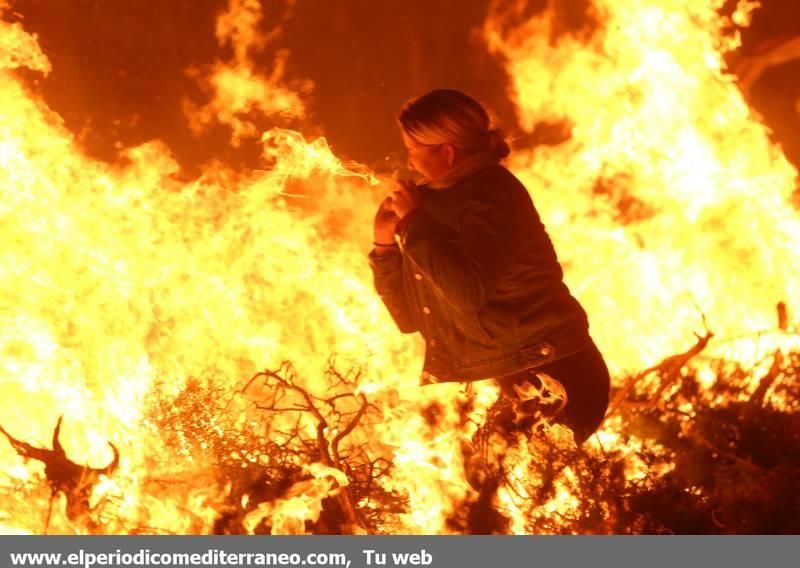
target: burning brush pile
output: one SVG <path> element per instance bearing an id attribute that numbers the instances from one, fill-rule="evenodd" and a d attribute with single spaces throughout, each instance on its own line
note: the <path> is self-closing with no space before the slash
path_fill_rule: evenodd
<path id="1" fill-rule="evenodd" d="M 535 435 L 509 434 L 497 426 L 498 390 L 491 381 L 418 387 L 422 339 L 397 332 L 374 290 L 366 261 L 372 218 L 389 180 L 361 165 L 341 161 L 323 139 L 285 128 L 256 129 L 252 115 L 303 118 L 310 81 L 299 87 L 284 80 L 285 52 L 267 74 L 250 59 L 274 34 L 259 32 L 264 8 L 254 0 L 232 0 L 216 21 L 217 42 L 232 54 L 196 76 L 208 101 L 183 105 L 193 129 L 229 128 L 233 145 L 252 137 L 261 139 L 263 168 L 247 172 L 216 162 L 187 182 L 169 148 L 158 140 L 123 149 L 113 165 L 90 158 L 36 90 L 36 79 L 52 72 L 49 57 L 5 4 L 0 31 L 0 429 L 0 533 L 260 534 L 348 533 L 800 533 L 800 323 L 792 310 L 800 306 L 799 213 L 791 204 L 797 175 L 749 109 L 724 62 L 756 5 L 743 0 L 724 18 L 722 0 L 594 0 L 589 26 L 567 33 L 558 30 L 556 8 L 533 12 L 521 3 L 494 2 L 482 32 L 487 49 L 506 64 L 522 130 L 557 124 L 558 141 L 515 152 L 509 167 L 526 183 L 558 249 L 568 284 L 590 315 L 593 334 L 615 378 L 611 407 L 601 430 L 579 449 L 560 425 Z"/>

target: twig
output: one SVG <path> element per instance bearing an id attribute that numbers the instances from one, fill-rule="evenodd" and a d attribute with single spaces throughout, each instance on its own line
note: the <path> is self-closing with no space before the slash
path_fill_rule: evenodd
<path id="1" fill-rule="evenodd" d="M 654 372 L 659 372 L 662 377 L 659 387 L 648 405 L 657 402 L 667 387 L 679 378 L 681 369 L 693 358 L 704 350 L 713 336 L 713 333 L 706 329 L 706 334 L 702 336 L 695 334 L 698 340 L 696 344 L 686 352 L 668 357 L 655 366 L 651 367 L 628 379 L 626 383 L 617 393 L 609 406 L 605 420 L 617 412 L 634 386 L 642 379 Z"/>
<path id="2" fill-rule="evenodd" d="M 763 406 L 766 394 L 770 387 L 775 383 L 781 372 L 781 366 L 783 362 L 783 354 L 779 348 L 775 353 L 773 362 L 768 372 L 760 381 L 758 386 L 751 397 L 749 401 L 751 405 L 751 412 Z"/>

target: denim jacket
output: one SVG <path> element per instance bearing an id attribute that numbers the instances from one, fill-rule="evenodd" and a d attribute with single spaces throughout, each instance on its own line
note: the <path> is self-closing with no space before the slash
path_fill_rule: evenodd
<path id="1" fill-rule="evenodd" d="M 398 223 L 396 234 L 399 248 L 380 256 L 371 251 L 369 257 L 376 290 L 402 333 L 420 332 L 426 341 L 426 351 L 421 380 L 423 384 L 448 381 L 469 381 L 502 376 L 540 365 L 585 349 L 592 345 L 586 313 L 567 288 L 554 248 L 526 189 L 517 178 L 501 165 L 494 165 L 473 174 L 443 191 L 420 186 L 421 205 Z"/>

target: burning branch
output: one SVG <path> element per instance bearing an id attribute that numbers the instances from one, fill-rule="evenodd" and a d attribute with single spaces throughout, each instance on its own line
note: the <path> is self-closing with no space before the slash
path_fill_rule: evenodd
<path id="1" fill-rule="evenodd" d="M 768 390 L 772 387 L 782 372 L 783 356 L 781 350 L 776 350 L 772 364 L 769 370 L 765 376 L 761 378 L 757 387 L 750 399 L 751 407 L 750 405 L 751 412 L 754 412 L 764 404 Z"/>
<path id="2" fill-rule="evenodd" d="M 245 394 L 260 380 L 260 390 L 266 392 L 267 396 L 255 404 L 255 408 L 273 415 L 295 412 L 311 416 L 316 423 L 314 442 L 304 439 L 298 424 L 294 424 L 292 432 L 281 432 L 288 439 L 297 439 L 302 446 L 314 445 L 317 460 L 326 466 L 347 474 L 352 466 L 348 462 L 361 452 L 361 459 L 366 455 L 363 448 L 350 448 L 348 452 L 342 452 L 342 443 L 356 428 L 372 407 L 363 394 L 355 392 L 361 377 L 361 370 L 343 376 L 336 370 L 334 361 L 330 360 L 325 373 L 334 379 L 328 388 L 329 396 L 321 397 L 314 395 L 299 384 L 293 366 L 288 362 L 284 362 L 277 371 L 267 370 L 257 374 L 241 389 L 241 394 Z M 356 512 L 354 499 L 348 486 L 343 485 L 337 488 L 336 502 L 340 510 L 344 527 L 349 531 L 363 529 Z M 375 464 L 368 460 L 370 473 L 368 477 L 372 480 Z"/>
<path id="3" fill-rule="evenodd" d="M 706 328 L 706 333 L 702 336 L 695 334 L 698 340 L 696 344 L 686 352 L 668 357 L 656 365 L 645 370 L 629 378 L 623 387 L 619 390 L 609 406 L 606 419 L 618 411 L 634 387 L 649 375 L 657 373 L 659 377 L 656 391 L 648 403 L 627 403 L 641 406 L 643 404 L 650 406 L 657 404 L 665 390 L 679 379 L 681 371 L 691 360 L 705 349 L 714 334 Z"/>
<path id="4" fill-rule="evenodd" d="M 66 512 L 69 519 L 73 522 L 91 511 L 89 500 L 92 489 L 99 480 L 100 476 L 112 474 L 119 464 L 119 451 L 112 443 L 108 442 L 114 454 L 112 462 L 105 468 L 97 469 L 79 465 L 69 459 L 59 439 L 63 416 L 58 419 L 54 431 L 52 444 L 53 450 L 37 448 L 12 436 L 0 425 L 0 432 L 6 436 L 12 446 L 19 455 L 27 459 L 35 459 L 45 464 L 45 474 L 52 491 L 51 506 L 52 513 L 52 500 L 59 491 L 65 495 L 67 502 Z M 46 524 L 49 525 L 50 513 Z"/>
<path id="5" fill-rule="evenodd" d="M 189 380 L 180 393 L 154 391 L 150 413 L 169 450 L 215 464 L 216 479 L 225 496 L 211 530 L 216 534 L 240 534 L 246 532 L 302 533 L 307 532 L 334 534 L 349 532 L 379 531 L 389 512 L 405 511 L 407 497 L 384 488 L 378 481 L 388 475 L 393 464 L 371 451 L 365 430 L 380 419 L 379 409 L 357 391 L 363 375 L 356 367 L 341 373 L 332 357 L 316 383 L 299 376 L 290 362 L 283 362 L 278 368 L 265 370 L 250 377 L 233 390 L 222 381 Z M 319 384 L 323 392 L 311 390 L 310 384 Z"/>

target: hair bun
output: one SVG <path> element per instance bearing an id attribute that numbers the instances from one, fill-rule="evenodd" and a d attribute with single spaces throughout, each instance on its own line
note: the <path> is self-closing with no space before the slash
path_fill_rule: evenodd
<path id="1" fill-rule="evenodd" d="M 487 131 L 488 141 L 488 147 L 490 151 L 496 155 L 499 159 L 503 159 L 509 155 L 511 150 L 506 138 L 505 132 L 498 128 L 492 128 Z"/>

